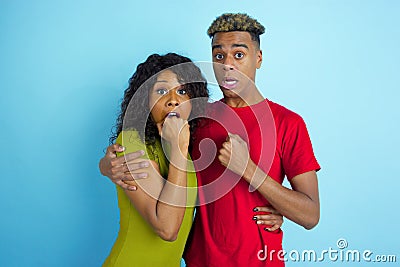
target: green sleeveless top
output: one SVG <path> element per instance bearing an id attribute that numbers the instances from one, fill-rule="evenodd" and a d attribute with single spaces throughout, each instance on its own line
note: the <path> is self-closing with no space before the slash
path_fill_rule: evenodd
<path id="1" fill-rule="evenodd" d="M 133 266 L 148 267 L 180 266 L 180 263 L 185 245 L 193 220 L 194 207 L 196 200 L 196 189 L 188 191 L 187 202 L 187 206 L 181 227 L 176 240 L 172 242 L 165 241 L 158 236 L 153 230 L 151 226 L 145 221 L 134 207 L 127 196 L 125 195 L 124 190 L 117 186 L 118 201 L 120 212 L 120 229 L 116 240 L 108 257 L 102 266 Z M 167 179 L 169 163 L 163 152 L 159 139 L 154 146 L 145 146 L 139 137 L 137 131 L 129 130 L 131 131 L 124 131 L 118 137 L 116 142 L 126 147 L 124 153 L 128 153 L 143 150 L 148 153 L 143 157 L 157 162 L 162 176 Z M 192 162 L 189 161 L 187 176 L 187 186 L 196 188 L 197 184 L 196 176 Z M 122 152 L 117 156 L 123 156 Z"/>

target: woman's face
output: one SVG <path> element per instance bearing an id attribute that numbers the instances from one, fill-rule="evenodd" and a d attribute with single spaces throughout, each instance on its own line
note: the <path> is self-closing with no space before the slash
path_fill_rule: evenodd
<path id="1" fill-rule="evenodd" d="M 170 112 L 174 111 L 174 112 L 178 113 L 180 118 L 187 120 L 190 114 L 192 106 L 190 102 L 190 98 L 187 92 L 179 82 L 175 73 L 170 70 L 166 70 L 161 72 L 160 72 L 153 87 L 149 93 L 149 106 L 151 113 L 152 118 L 155 123 L 162 123 Z"/>

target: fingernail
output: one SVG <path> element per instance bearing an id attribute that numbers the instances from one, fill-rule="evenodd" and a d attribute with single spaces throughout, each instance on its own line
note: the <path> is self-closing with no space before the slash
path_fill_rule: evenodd
<path id="1" fill-rule="evenodd" d="M 264 230 L 266 231 L 270 231 L 269 228 L 265 227 Z"/>
<path id="2" fill-rule="evenodd" d="M 146 153 L 142 150 L 140 150 L 140 154 L 143 155 Z"/>
<path id="3" fill-rule="evenodd" d="M 148 162 L 144 162 L 143 164 L 142 162 L 142 167 L 148 167 L 149 165 L 149 163 Z"/>
<path id="4" fill-rule="evenodd" d="M 120 150 L 123 151 L 125 151 L 125 147 L 124 146 L 120 146 Z"/>
<path id="5" fill-rule="evenodd" d="M 255 212 L 259 211 L 258 208 L 254 208 L 253 211 Z"/>
<path id="6" fill-rule="evenodd" d="M 147 176 L 147 174 L 145 173 L 139 174 L 139 177 L 142 178 L 146 178 Z"/>
<path id="7" fill-rule="evenodd" d="M 257 217 L 255 216 L 254 215 L 253 220 L 257 220 Z"/>
<path id="8" fill-rule="evenodd" d="M 129 188 L 131 191 L 136 191 L 137 189 L 137 187 L 135 186 L 133 186 Z"/>
<path id="9" fill-rule="evenodd" d="M 255 223 L 259 224 L 262 224 L 262 221 L 258 221 Z"/>

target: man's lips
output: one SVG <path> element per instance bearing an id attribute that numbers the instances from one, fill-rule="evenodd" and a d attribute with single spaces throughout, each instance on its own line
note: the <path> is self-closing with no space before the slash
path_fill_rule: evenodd
<path id="1" fill-rule="evenodd" d="M 233 89 L 237 86 L 238 82 L 238 80 L 234 78 L 230 77 L 225 77 L 222 81 L 221 86 L 222 86 L 227 89 Z"/>

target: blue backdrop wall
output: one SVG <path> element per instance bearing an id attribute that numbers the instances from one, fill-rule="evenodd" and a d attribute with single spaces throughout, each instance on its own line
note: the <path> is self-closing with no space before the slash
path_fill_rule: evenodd
<path id="1" fill-rule="evenodd" d="M 224 12 L 247 12 L 267 27 L 267 33 L 261 37 L 264 61 L 257 77 L 257 84 L 265 96 L 301 114 L 307 123 L 317 157 L 323 168 L 319 174 L 321 203 L 321 221 L 315 229 L 309 232 L 286 220 L 283 227 L 285 232 L 284 246 L 287 251 L 312 249 L 319 253 L 328 249 L 372 251 L 372 256 L 398 255 L 400 250 L 398 221 L 399 181 L 397 175 L 400 145 L 398 136 L 400 113 L 398 109 L 400 56 L 400 1 L 325 0 L 281 1 L 103 1 L 74 0 L 48 1 L 1 0 L 0 5 L 0 130 L 1 165 L 0 196 L 0 266 L 99 266 L 108 254 L 118 230 L 118 212 L 114 185 L 99 173 L 97 164 L 105 149 L 123 91 L 137 64 L 154 52 L 163 53 L 172 51 L 189 56 L 194 60 L 210 61 L 210 41 L 206 35 L 206 29 L 214 18 Z M 326 258 L 323 263 L 297 260 L 294 254 L 286 266 L 339 265 L 344 261 Z M 365 266 L 362 259 L 358 262 L 345 262 L 350 266 Z"/>

